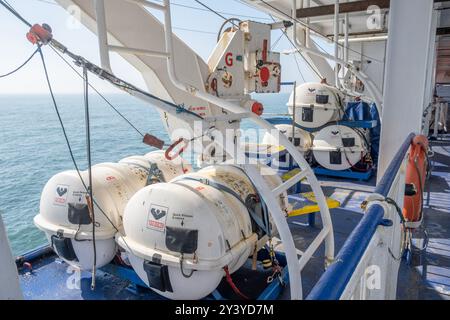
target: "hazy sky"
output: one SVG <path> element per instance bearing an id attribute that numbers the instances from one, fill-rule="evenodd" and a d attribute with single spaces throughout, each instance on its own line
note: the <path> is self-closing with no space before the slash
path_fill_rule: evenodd
<path id="1" fill-rule="evenodd" d="M 48 23 L 53 29 L 54 37 L 73 51 L 89 59 L 93 62 L 99 63 L 99 59 L 96 36 L 81 25 L 77 24 L 66 11 L 52 0 L 9 0 L 8 2 L 31 23 Z M 206 60 L 216 44 L 216 33 L 223 21 L 220 17 L 203 10 L 194 0 L 174 0 L 172 9 L 174 32 Z M 2 41 L 0 52 L 0 75 L 8 72 L 20 65 L 36 49 L 26 40 L 27 27 L 2 7 L 0 7 L 0 37 Z M 43 74 L 42 65 L 37 54 L 29 65 L 16 74 L 7 78 L 0 78 L 0 94 L 26 94 L 47 93 L 48 91 Z M 53 85 L 56 93 L 82 93 L 82 84 L 80 78 L 73 73 L 48 47 L 44 51 Z M 251 16 L 251 20 L 266 22 L 272 22 L 269 16 L 252 8 L 238 0 L 219 1 L 215 0 L 204 0 L 203 2 L 213 8 L 225 13 L 224 16 L 231 17 L 228 13 Z M 125 79 L 141 87 L 145 87 L 142 79 L 136 71 L 117 55 L 113 54 L 111 58 L 114 72 Z M 286 56 L 282 55 L 283 81 L 303 81 L 292 56 Z M 119 92 L 106 83 L 91 77 L 92 83 L 104 93 Z M 301 72 L 307 81 L 317 80 L 302 59 L 298 57 Z M 283 37 L 274 49 L 275 52 L 291 48 L 291 44 Z M 274 31 L 272 37 L 272 43 L 276 42 L 280 35 L 280 31 Z M 200 30 L 206 33 L 187 31 L 182 29 Z M 201 10 L 190 9 L 183 6 L 199 7 Z M 249 18 L 238 16 L 244 20 Z"/>

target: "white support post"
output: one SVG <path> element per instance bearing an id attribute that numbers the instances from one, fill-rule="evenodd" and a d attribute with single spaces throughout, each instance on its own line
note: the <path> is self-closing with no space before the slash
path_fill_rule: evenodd
<path id="1" fill-rule="evenodd" d="M 442 112 L 441 117 L 442 123 L 444 127 L 444 131 L 448 131 L 447 125 L 448 113 L 448 102 L 444 102 L 442 105 Z"/>
<path id="2" fill-rule="evenodd" d="M 344 18 L 344 60 L 347 64 L 349 61 L 349 14 L 347 13 L 345 13 Z M 348 2 L 348 1 L 349 0 L 345 1 Z"/>
<path id="3" fill-rule="evenodd" d="M 433 11 L 432 24 L 430 30 L 429 50 L 428 54 L 427 73 L 427 77 L 431 80 L 427 81 L 425 101 L 424 106 L 424 111 L 429 104 L 433 102 L 435 89 L 436 77 L 437 55 L 436 31 L 437 25 L 438 27 L 439 13 L 435 10 Z"/>
<path id="4" fill-rule="evenodd" d="M 95 8 L 97 25 L 98 45 L 99 45 L 100 59 L 102 68 L 112 73 L 110 62 L 109 50 L 108 43 L 107 28 L 105 10 L 104 0 L 95 0 Z"/>
<path id="5" fill-rule="evenodd" d="M 10 249 L 9 242 L 7 237 L 6 232 L 1 215 L 0 216 L 0 300 L 22 300 L 23 296 L 21 290 L 16 265 Z"/>
<path id="6" fill-rule="evenodd" d="M 339 17 L 339 0 L 335 0 L 334 15 L 334 40 L 333 38 L 334 44 L 334 55 L 337 61 L 338 58 L 339 59 L 339 24 L 340 24 Z M 340 65 L 336 62 L 335 67 L 335 79 L 336 87 L 340 89 L 339 73 L 339 69 Z"/>
<path id="7" fill-rule="evenodd" d="M 349 15 L 350 14 L 346 13 L 344 15 L 344 22 L 343 26 L 344 32 L 344 39 L 343 58 L 344 60 L 348 65 L 349 61 Z M 346 71 L 344 67 L 342 67 L 342 77 L 344 80 Z M 348 2 L 348 0 L 345 1 Z"/>
<path id="8" fill-rule="evenodd" d="M 436 105 L 434 118 L 433 135 L 431 135 L 435 138 L 437 138 L 438 137 L 439 129 L 440 116 L 443 103 L 437 103 Z"/>
<path id="9" fill-rule="evenodd" d="M 427 81 L 432 81 L 427 70 L 433 14 L 433 0 L 397 0 L 391 2 L 389 21 L 389 29 L 385 80 L 384 89 L 384 99 L 382 117 L 382 127 L 378 175 L 379 179 L 383 176 L 386 169 L 404 140 L 412 132 L 421 133 L 422 116 L 425 102 Z M 414 35 L 412 42 L 409 35 Z"/>
<path id="10" fill-rule="evenodd" d="M 311 37 L 311 30 L 308 28 L 306 28 L 305 44 L 308 48 L 310 47 Z M 303 0 L 302 4 L 304 8 L 309 8 L 310 6 L 310 0 Z M 309 25 L 310 23 L 310 18 L 306 18 L 306 24 Z"/>
<path id="11" fill-rule="evenodd" d="M 434 105 L 434 103 L 430 103 L 425 110 L 425 117 L 423 123 L 423 129 L 422 134 L 428 137 L 430 133 L 430 126 L 432 113 Z"/>

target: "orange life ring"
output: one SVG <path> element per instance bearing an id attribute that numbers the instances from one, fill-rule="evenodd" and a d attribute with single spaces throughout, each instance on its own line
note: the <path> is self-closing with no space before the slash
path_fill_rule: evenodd
<path id="1" fill-rule="evenodd" d="M 408 160 L 406 175 L 406 184 L 413 184 L 417 191 L 415 195 L 409 196 L 405 196 L 404 203 L 403 214 L 407 222 L 419 222 L 422 218 L 423 196 L 428 163 L 427 157 L 429 144 L 428 138 L 422 135 L 418 135 L 413 140 Z"/>

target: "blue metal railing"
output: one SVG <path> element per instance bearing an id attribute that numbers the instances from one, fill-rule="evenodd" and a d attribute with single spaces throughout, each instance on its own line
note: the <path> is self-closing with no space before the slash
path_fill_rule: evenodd
<path id="1" fill-rule="evenodd" d="M 383 207 L 374 204 L 363 217 L 344 244 L 337 256 L 334 263 L 327 269 L 306 299 L 309 300 L 339 300 L 345 289 L 361 259 L 378 227 L 382 222 L 384 215 Z M 402 145 L 393 159 L 380 182 L 377 186 L 374 192 L 387 197 L 410 146 L 415 135 L 411 133 Z"/>
<path id="2" fill-rule="evenodd" d="M 49 244 L 45 244 L 38 247 L 30 251 L 16 257 L 16 264 L 20 265 L 21 263 L 26 262 L 32 262 L 37 259 L 42 258 L 42 256 L 53 253 L 53 250 Z"/>

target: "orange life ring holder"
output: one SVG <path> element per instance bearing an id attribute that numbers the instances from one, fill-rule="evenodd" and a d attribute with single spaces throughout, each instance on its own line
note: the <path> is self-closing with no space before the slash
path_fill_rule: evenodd
<path id="1" fill-rule="evenodd" d="M 414 185 L 417 191 L 415 195 L 409 196 L 405 196 L 403 212 L 404 217 L 407 222 L 420 222 L 422 219 L 423 197 L 426 175 L 427 175 L 428 159 L 427 159 L 429 144 L 427 137 L 422 135 L 418 135 L 413 139 L 408 160 L 405 183 Z"/>

